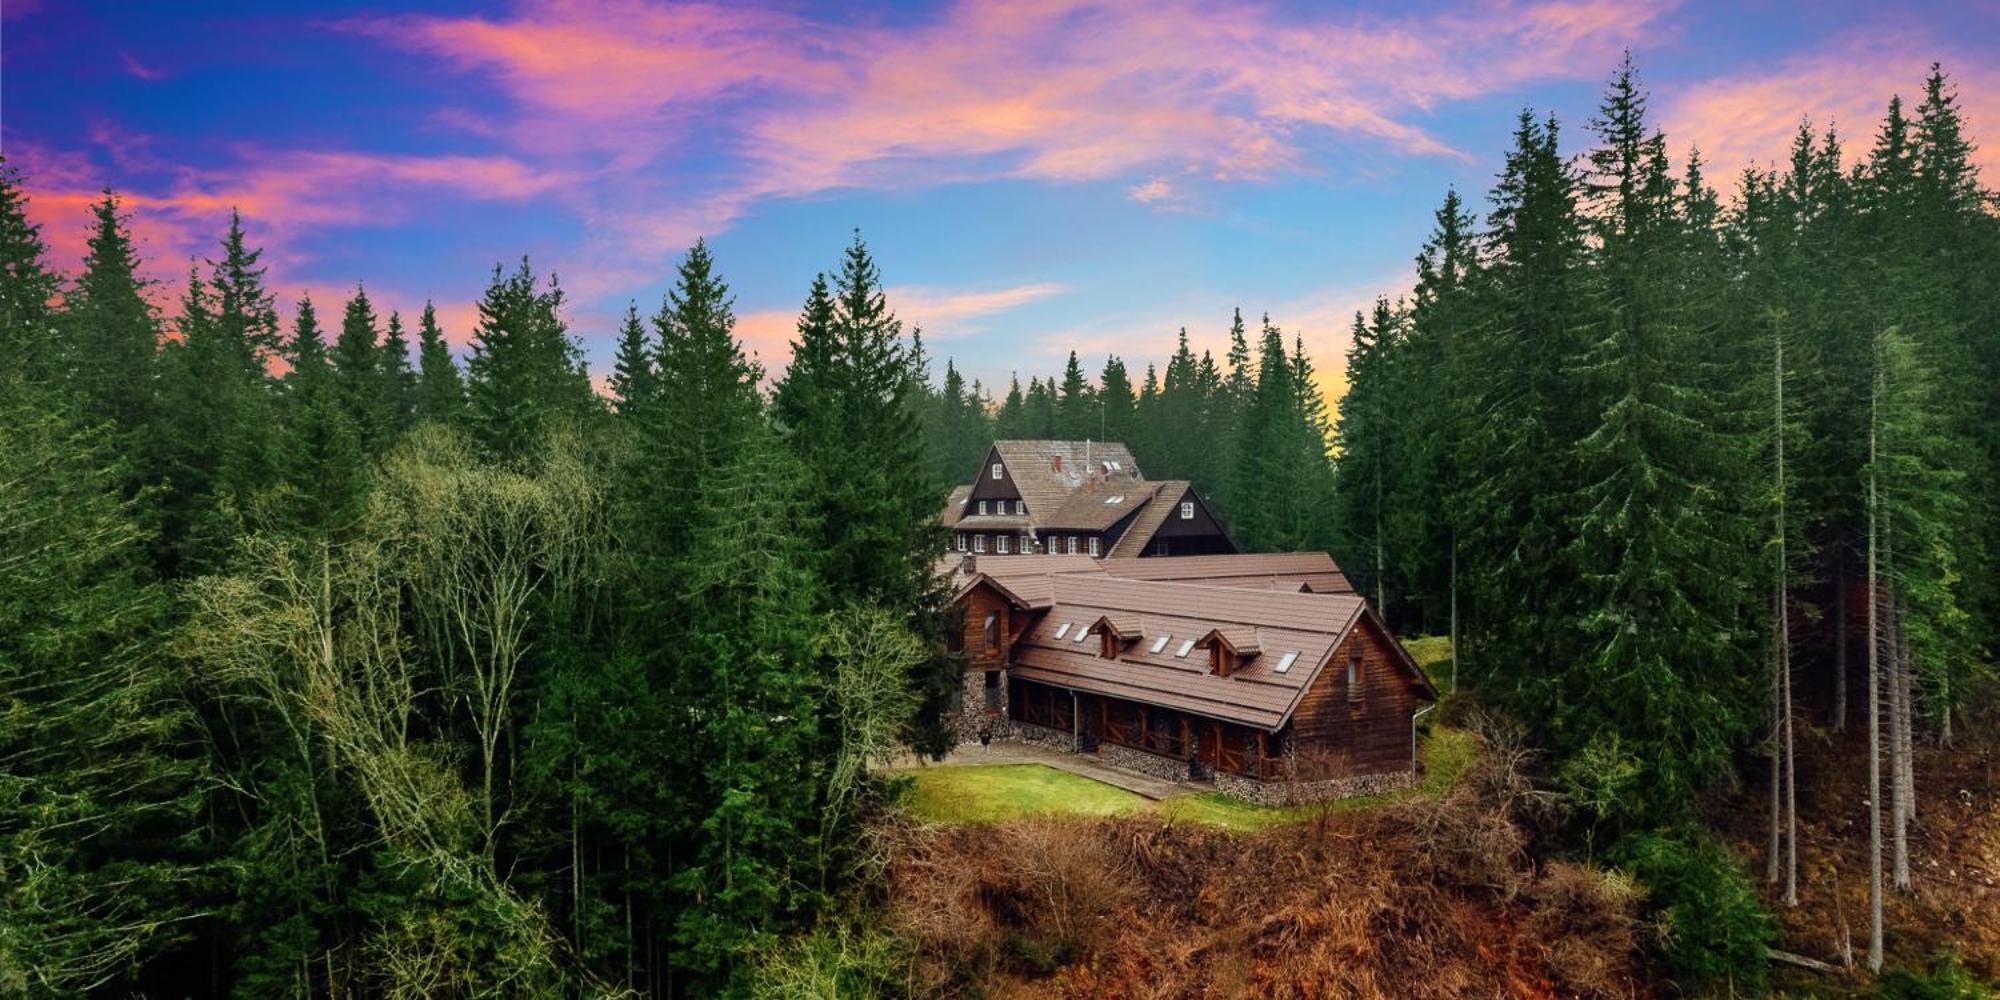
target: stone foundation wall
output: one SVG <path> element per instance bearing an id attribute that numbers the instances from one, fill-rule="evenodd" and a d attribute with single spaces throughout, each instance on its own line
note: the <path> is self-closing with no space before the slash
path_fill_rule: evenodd
<path id="1" fill-rule="evenodd" d="M 1169 781 L 1182 782 L 1189 780 L 1188 767 L 1186 762 L 1104 742 L 1099 748 L 1101 760 L 1108 765 Z"/>
<path id="2" fill-rule="evenodd" d="M 960 708 L 952 715 L 950 723 L 959 743 L 977 742 L 981 726 L 990 726 L 992 737 L 996 741 L 1013 737 L 1015 724 L 1006 713 L 1007 690 L 1006 677 L 1002 671 L 998 709 L 989 714 L 985 706 L 985 679 L 983 670 L 968 670 L 962 675 Z"/>
<path id="3" fill-rule="evenodd" d="M 1375 794 L 1414 785 L 1415 773 L 1407 771 L 1385 773 L 1305 782 L 1266 781 L 1219 771 L 1214 778 L 1218 792 L 1266 806 L 1288 806 Z"/>
<path id="4" fill-rule="evenodd" d="M 1013 737 L 1023 742 L 1039 745 L 1066 752 L 1073 752 L 1076 748 L 1072 733 L 1023 722 L 1012 722 L 1011 729 Z"/>

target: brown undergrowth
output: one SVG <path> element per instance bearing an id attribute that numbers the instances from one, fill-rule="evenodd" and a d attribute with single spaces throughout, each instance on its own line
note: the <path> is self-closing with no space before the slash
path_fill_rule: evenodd
<path id="1" fill-rule="evenodd" d="M 1920 970 L 1947 952 L 1983 981 L 2000 981 L 2000 735 L 1989 729 L 1965 734 L 1950 748 L 1919 744 L 1915 758 L 1918 810 L 1909 832 L 1913 889 L 1885 893 L 1885 949 L 1888 966 Z M 1763 885 L 1766 904 L 1782 923 L 1781 948 L 1839 965 L 1850 956 L 1857 966 L 1866 953 L 1868 928 L 1868 854 L 1865 730 L 1858 726 L 1841 735 L 1806 726 L 1799 742 L 1800 881 L 1798 906 L 1787 907 L 1777 886 Z M 1753 782 L 1727 808 L 1721 820 L 1753 870 L 1760 875 L 1766 854 L 1768 786 Z M 1870 979 L 1857 968 L 1840 977 L 1783 969 L 1777 985 L 1805 995 L 1869 995 Z M 1885 882 L 1889 863 L 1885 830 Z"/>
<path id="2" fill-rule="evenodd" d="M 1170 824 L 1153 817 L 1024 820 L 996 825 L 908 827 L 892 831 L 889 915 L 894 929 L 915 951 L 917 993 L 942 996 L 1114 998 L 1225 997 L 1620 997 L 1645 995 L 1635 891 L 1618 875 L 1579 865 L 1533 863 L 1523 828 L 1541 803 L 1505 753 L 1488 752 L 1448 796 L 1368 811 L 1335 813 L 1253 834 L 1236 834 L 1199 824 Z"/>

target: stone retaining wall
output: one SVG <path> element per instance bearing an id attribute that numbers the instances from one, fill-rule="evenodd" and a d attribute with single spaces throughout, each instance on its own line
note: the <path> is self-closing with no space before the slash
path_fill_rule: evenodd
<path id="1" fill-rule="evenodd" d="M 960 708 L 952 714 L 951 725 L 958 742 L 977 742 L 981 726 L 990 726 L 993 739 L 997 741 L 1012 737 L 1016 723 L 1008 717 L 1006 710 L 1006 684 L 1003 672 L 998 711 L 989 714 L 985 707 L 984 671 L 972 670 L 962 676 Z"/>
<path id="2" fill-rule="evenodd" d="M 1074 752 L 1076 748 L 1073 735 L 1069 732 L 1023 722 L 1011 722 L 1012 735 L 1019 741 L 1048 747 L 1065 752 Z"/>
<path id="3" fill-rule="evenodd" d="M 1225 772 L 1215 774 L 1217 791 L 1265 806 L 1286 806 L 1375 794 L 1410 786 L 1416 781 L 1414 772 L 1401 771 L 1306 782 L 1264 781 Z"/>
<path id="4" fill-rule="evenodd" d="M 1169 781 L 1182 782 L 1189 780 L 1188 767 L 1186 762 L 1104 742 L 1100 747 L 1100 757 L 1105 764 Z"/>

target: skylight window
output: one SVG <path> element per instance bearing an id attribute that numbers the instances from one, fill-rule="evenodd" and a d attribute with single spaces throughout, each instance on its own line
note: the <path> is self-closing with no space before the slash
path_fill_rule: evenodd
<path id="1" fill-rule="evenodd" d="M 1155 639 L 1150 648 L 1151 653 L 1157 655 L 1162 651 L 1170 640 L 1171 636 L 1163 634 Z"/>
<path id="2" fill-rule="evenodd" d="M 1080 626 L 1074 636 L 1074 641 L 1081 644 L 1089 635 L 1087 627 Z"/>
<path id="3" fill-rule="evenodd" d="M 1287 651 L 1274 668 L 1274 672 L 1282 674 L 1287 672 L 1299 656 L 1298 651 Z"/>
<path id="4" fill-rule="evenodd" d="M 1063 622 L 1057 629 L 1054 634 L 1056 639 L 1063 639 L 1072 625 L 1068 622 Z"/>
<path id="5" fill-rule="evenodd" d="M 1176 658 L 1186 658 L 1195 645 L 1195 639 L 1188 639 L 1183 641 L 1174 654 Z"/>
<path id="6" fill-rule="evenodd" d="M 1122 503 L 1127 498 L 1123 495 L 1116 495 L 1107 498 L 1104 502 L 1105 505 L 1114 505 Z"/>

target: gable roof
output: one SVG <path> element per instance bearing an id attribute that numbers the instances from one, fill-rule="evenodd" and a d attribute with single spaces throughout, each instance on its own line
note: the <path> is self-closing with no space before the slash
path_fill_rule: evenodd
<path id="1" fill-rule="evenodd" d="M 1336 649 L 1366 612 L 1362 600 L 1348 595 L 1292 594 L 1118 578 L 1100 574 L 1049 574 L 1049 605 L 1014 643 L 1013 677 L 1165 707 L 1269 730 L 1281 729 Z M 1153 638 L 1167 637 L 1155 654 L 1152 642 L 1137 643 L 1106 659 L 1097 644 L 1075 642 L 1075 625 L 1090 627 L 1105 617 L 1123 623 L 1136 617 L 1140 633 Z M 1175 656 L 1187 640 L 1198 640 L 1219 630 L 1239 651 L 1261 650 L 1226 677 L 1210 673 L 1208 656 Z M 1299 653 L 1291 669 L 1279 674 L 1274 668 L 1286 652 Z M 1064 623 L 1072 625 L 1064 639 L 1053 634 Z"/>
<path id="2" fill-rule="evenodd" d="M 1159 483 L 1152 502 L 1148 503 L 1107 554 L 1107 558 L 1136 558 L 1142 554 L 1155 535 L 1171 516 L 1180 500 L 1189 493 L 1192 483 L 1182 480 L 1168 480 Z"/>
<path id="3" fill-rule="evenodd" d="M 1005 465 L 1016 489 L 1028 505 L 1030 515 L 1042 524 L 1058 512 L 1073 494 L 1093 478 L 1139 483 L 1144 480 L 1127 446 L 1119 442 L 1043 440 L 1002 440 L 994 442 L 991 449 Z"/>

